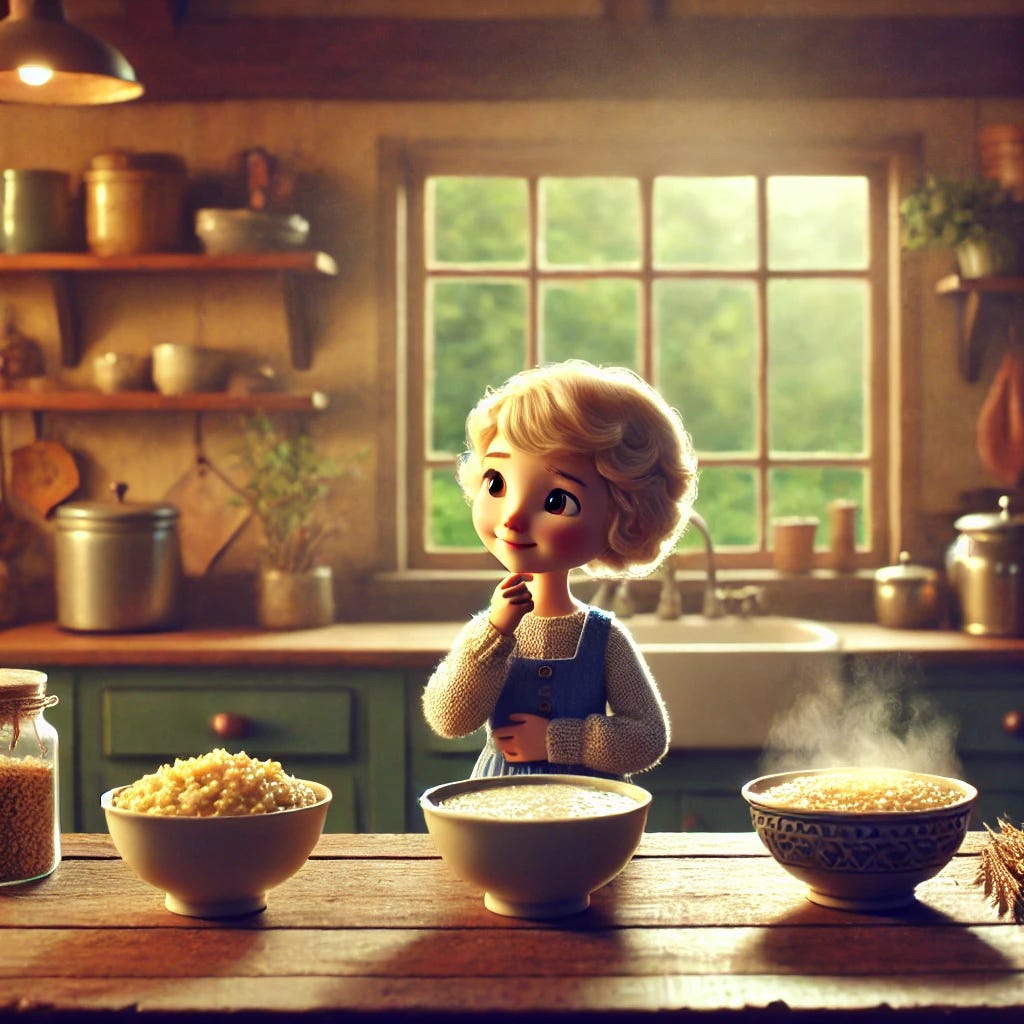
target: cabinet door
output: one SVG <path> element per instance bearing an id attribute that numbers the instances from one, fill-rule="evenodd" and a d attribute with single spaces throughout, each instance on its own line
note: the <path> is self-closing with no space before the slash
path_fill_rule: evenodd
<path id="1" fill-rule="evenodd" d="M 1009 818 L 1018 827 L 1024 820 L 1024 773 L 1021 768 L 1024 751 L 1024 738 L 1007 731 L 1004 721 L 1008 713 L 1024 714 L 1024 669 L 1013 667 L 988 667 L 978 670 L 955 667 L 929 666 L 926 675 L 928 694 L 939 711 L 948 717 L 950 728 L 955 732 L 957 753 L 963 763 L 958 775 L 978 788 L 979 794 L 972 817 L 971 828 L 980 830 L 985 823 L 996 829 L 999 817 Z"/>
<path id="2" fill-rule="evenodd" d="M 128 783 L 179 757 L 197 756 L 217 747 L 280 761 L 287 773 L 327 784 L 333 795 L 326 831 L 403 831 L 405 761 L 403 682 L 400 673 L 374 672 L 339 673 L 265 669 L 246 671 L 231 669 L 158 670 L 112 669 L 82 671 L 79 683 L 79 720 L 80 814 L 83 827 L 90 831 L 106 831 L 99 799 L 104 790 Z"/>

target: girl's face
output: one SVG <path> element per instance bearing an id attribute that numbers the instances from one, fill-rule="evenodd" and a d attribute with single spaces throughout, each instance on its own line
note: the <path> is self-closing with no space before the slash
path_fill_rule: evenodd
<path id="1" fill-rule="evenodd" d="M 607 485 L 588 457 L 572 455 L 532 456 L 512 447 L 499 433 L 492 441 L 482 459 L 482 481 L 473 503 L 473 525 L 484 544 L 505 568 L 513 572 L 543 573 L 578 568 L 603 553 L 607 549 L 610 500 Z"/>

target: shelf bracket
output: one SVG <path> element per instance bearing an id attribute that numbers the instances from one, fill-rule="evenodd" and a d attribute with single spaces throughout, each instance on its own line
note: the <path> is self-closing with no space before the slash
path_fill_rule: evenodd
<path id="1" fill-rule="evenodd" d="M 61 361 L 62 366 L 72 367 L 77 365 L 80 357 L 80 330 L 73 286 L 68 273 L 56 271 L 50 271 L 47 276 L 57 320 Z"/>
<path id="2" fill-rule="evenodd" d="M 284 270 L 279 276 L 283 297 L 292 367 L 299 370 L 306 370 L 310 368 L 312 360 L 312 350 L 310 336 L 310 327 L 305 300 L 307 296 L 299 284 L 298 275 Z"/>
<path id="3" fill-rule="evenodd" d="M 961 297 L 959 341 L 959 364 L 961 373 L 967 381 L 972 382 L 977 380 L 980 372 L 981 348 L 978 326 L 981 309 L 981 294 L 976 291 L 971 291 Z"/>

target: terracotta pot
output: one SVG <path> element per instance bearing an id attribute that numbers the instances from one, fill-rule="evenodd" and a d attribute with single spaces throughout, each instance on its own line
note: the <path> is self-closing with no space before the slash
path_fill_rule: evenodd
<path id="1" fill-rule="evenodd" d="M 326 626 L 334 621 L 333 573 L 329 566 L 320 566 L 306 572 L 294 573 L 271 569 L 261 569 L 258 574 L 257 621 L 262 628 L 273 630 L 291 630 Z"/>
<path id="2" fill-rule="evenodd" d="M 977 134 L 983 176 L 997 181 L 1018 201 L 1024 201 L 1024 126 L 1001 124 L 993 124 L 980 127 Z"/>

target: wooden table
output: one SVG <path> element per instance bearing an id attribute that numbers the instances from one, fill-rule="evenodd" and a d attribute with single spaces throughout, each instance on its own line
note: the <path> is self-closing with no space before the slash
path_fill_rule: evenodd
<path id="1" fill-rule="evenodd" d="M 26 1021 L 67 1019 L 123 1011 L 130 1020 L 186 1013 L 196 1020 L 230 1016 L 233 1021 L 281 1019 L 387 1021 L 559 1019 L 609 1022 L 652 1020 L 747 1021 L 888 1020 L 965 1021 L 1024 1020 L 1024 929 L 999 919 L 973 881 L 983 836 L 971 832 L 961 852 L 938 877 L 918 887 L 918 904 L 898 913 L 863 915 L 819 908 L 805 900 L 804 890 L 768 857 L 754 835 L 649 834 L 626 872 L 595 896 L 589 912 L 552 924 L 499 918 L 484 909 L 480 893 L 454 878 L 425 835 L 328 835 L 296 877 L 270 894 L 267 911 L 232 923 L 191 920 L 165 911 L 160 893 L 135 879 L 104 836 L 66 836 L 63 861 L 54 875 L 38 883 L 0 889 L 0 1016 Z"/>

